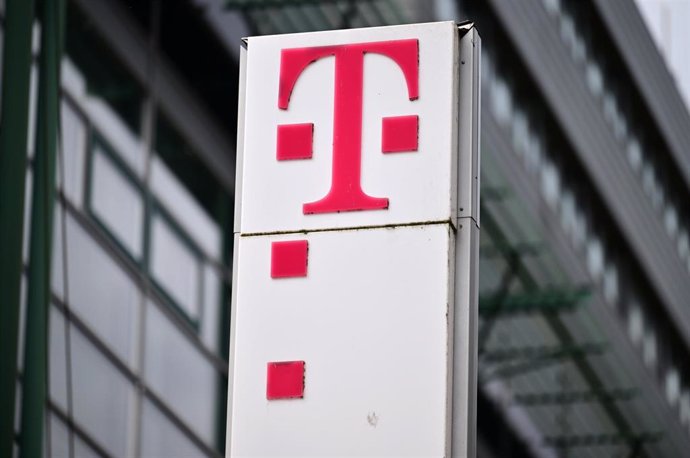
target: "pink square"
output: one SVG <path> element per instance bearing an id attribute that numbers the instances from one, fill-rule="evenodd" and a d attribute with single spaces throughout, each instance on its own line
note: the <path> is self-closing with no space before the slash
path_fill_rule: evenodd
<path id="1" fill-rule="evenodd" d="M 307 273 L 308 253 L 308 240 L 295 240 L 293 241 L 273 242 L 271 246 L 271 278 L 306 277 Z"/>
<path id="2" fill-rule="evenodd" d="M 267 365 L 267 377 L 266 396 L 268 400 L 303 398 L 304 394 L 304 389 L 305 361 L 285 361 L 283 362 L 269 362 Z"/>
<path id="3" fill-rule="evenodd" d="M 384 117 L 382 121 L 382 153 L 406 152 L 417 151 L 418 147 L 418 115 L 410 115 L 408 116 L 402 116 Z"/>
<path id="4" fill-rule="evenodd" d="M 307 159 L 311 158 L 313 153 L 313 123 L 304 123 L 302 124 L 285 124 L 277 126 L 277 160 L 284 160 Z"/>

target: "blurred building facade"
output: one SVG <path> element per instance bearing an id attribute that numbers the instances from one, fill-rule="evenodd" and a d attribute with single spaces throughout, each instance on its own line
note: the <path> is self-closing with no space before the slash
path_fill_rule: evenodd
<path id="1" fill-rule="evenodd" d="M 49 336 L 49 362 L 44 449 L 47 456 L 216 456 L 224 454 L 230 293 L 239 38 L 243 36 L 452 19 L 475 21 L 482 38 L 482 232 L 480 274 L 478 456 L 680 457 L 690 448 L 690 117 L 632 0 L 447 0 L 425 1 L 403 0 L 70 0 L 67 7 L 66 47 L 62 64 L 61 149 L 57 163 L 58 198 L 55 206 Z M 27 167 L 26 232 L 29 226 L 33 161 Z M 31 97 L 35 113 L 37 59 L 34 55 Z M 20 335 L 18 392 L 21 397 L 23 339 Z M 30 126 L 28 155 L 33 158 L 33 130 Z M 28 263 L 28 239 L 25 235 L 24 258 Z M 25 267 L 23 290 L 29 289 Z"/>

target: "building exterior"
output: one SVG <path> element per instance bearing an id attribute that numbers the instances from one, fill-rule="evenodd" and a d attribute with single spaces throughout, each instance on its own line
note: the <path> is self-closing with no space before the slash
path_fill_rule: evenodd
<path id="1" fill-rule="evenodd" d="M 482 184 L 478 420 L 478 456 L 679 457 L 690 447 L 690 206 L 690 116 L 632 0 L 459 0 L 416 1 L 412 0 L 175 0 L 68 0 L 65 52 L 62 62 L 61 149 L 57 162 L 58 193 L 55 203 L 44 451 L 47 456 L 216 456 L 224 454 L 230 292 L 239 37 L 247 35 L 383 25 L 434 20 L 474 20 L 482 37 Z M 23 294 L 28 290 L 28 233 L 34 160 L 27 167 Z M 16 453 L 20 453 L 19 408 L 23 383 L 23 335 L 19 338 Z M 36 113 L 38 29 L 35 25 L 31 112 Z M 35 127 L 30 122 L 28 154 L 33 159 Z"/>

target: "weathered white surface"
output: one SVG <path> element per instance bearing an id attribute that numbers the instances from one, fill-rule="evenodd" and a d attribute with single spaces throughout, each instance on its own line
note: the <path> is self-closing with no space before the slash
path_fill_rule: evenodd
<path id="1" fill-rule="evenodd" d="M 454 215 L 455 153 L 453 146 L 454 110 L 457 100 L 454 96 L 454 51 L 457 47 L 457 29 L 453 22 L 249 38 L 248 47 L 242 176 L 243 190 L 240 231 L 244 233 L 381 225 L 429 221 L 449 220 Z M 410 102 L 403 73 L 390 58 L 368 53 L 364 59 L 364 84 L 362 150 L 362 189 L 371 196 L 389 198 L 390 209 L 311 215 L 303 215 L 302 204 L 320 199 L 328 193 L 331 181 L 334 91 L 334 57 L 327 57 L 309 65 L 297 81 L 287 110 L 278 110 L 278 88 L 281 49 L 288 48 L 406 39 L 419 39 L 419 99 Z M 381 153 L 381 118 L 388 115 L 419 115 L 419 148 L 417 152 L 386 154 Z M 311 160 L 276 161 L 276 128 L 277 124 L 314 122 L 314 154 Z"/>
<path id="2" fill-rule="evenodd" d="M 444 456 L 446 443 L 448 344 L 448 313 L 454 240 L 447 224 L 271 236 L 241 237 L 239 242 L 235 339 L 232 417 L 233 433 L 229 452 L 234 456 Z M 305 399 L 270 401 L 266 400 L 266 362 L 303 359 L 306 363 Z M 271 280 L 270 275 L 270 241 L 307 239 L 309 243 L 309 272 L 306 278 Z"/>
<path id="3" fill-rule="evenodd" d="M 467 32 L 460 41 L 453 22 L 252 38 L 242 56 L 238 146 L 233 295 L 230 350 L 227 454 L 238 456 L 473 456 L 476 361 L 476 280 L 478 233 L 478 35 Z M 390 58 L 368 53 L 364 58 L 364 84 L 362 148 L 362 190 L 371 196 L 389 198 L 389 209 L 304 215 L 302 205 L 325 197 L 331 183 L 335 58 L 327 57 L 310 64 L 298 79 L 287 111 L 277 109 L 280 49 L 415 38 L 419 40 L 419 100 L 410 101 L 402 71 Z M 306 361 L 304 399 L 266 400 L 266 364 L 278 361 Z M 271 241 L 309 240 L 307 277 L 270 279 Z M 419 151 L 390 154 L 381 153 L 382 116 L 419 115 Z M 276 160 L 276 125 L 314 122 L 314 151 L 312 159 L 281 161 Z"/>

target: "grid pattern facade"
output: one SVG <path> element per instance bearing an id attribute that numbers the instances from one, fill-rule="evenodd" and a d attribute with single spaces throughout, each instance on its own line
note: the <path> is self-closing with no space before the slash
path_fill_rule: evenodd
<path id="1" fill-rule="evenodd" d="M 227 344 L 231 246 L 230 230 L 231 191 L 209 172 L 190 143 L 155 99 L 155 86 L 143 86 L 116 57 L 101 35 L 73 3 L 68 6 L 66 53 L 62 66 L 61 149 L 58 159 L 58 195 L 54 219 L 52 293 L 49 321 L 49 370 L 44 449 L 46 456 L 219 456 L 224 448 L 227 377 Z M 31 107 L 36 107 L 36 58 L 32 66 Z M 20 344 L 17 406 L 20 402 L 23 350 Z M 27 171 L 27 203 L 31 203 L 31 163 Z M 22 312 L 24 316 L 27 282 L 25 269 L 22 288 Z M 30 222 L 28 207 L 25 216 L 26 242 Z M 29 158 L 33 158 L 33 140 L 29 140 Z M 28 242 L 24 248 L 24 263 L 28 258 Z M 35 25 L 35 41 L 41 30 Z"/>
<path id="2" fill-rule="evenodd" d="M 482 36 L 482 235 L 480 264 L 479 407 L 480 456 L 680 456 L 690 445 L 690 392 L 686 338 L 671 312 L 674 298 L 662 288 L 648 250 L 662 252 L 665 277 L 683 279 L 690 275 L 688 184 L 671 150 L 679 145 L 643 97 L 605 23 L 599 1 L 539 0 L 517 4 L 509 1 L 315 0 L 294 1 L 226 0 L 224 9 L 238 13 L 250 34 L 270 34 L 472 17 Z M 142 2 L 123 23 L 142 32 L 138 41 L 83 11 L 108 11 L 99 5 L 123 5 L 119 1 L 72 0 L 69 7 L 66 57 L 62 64 L 61 151 L 59 156 L 49 337 L 49 392 L 45 447 L 47 456 L 218 456 L 224 449 L 232 219 L 232 152 L 207 139 L 234 135 L 234 119 L 219 130 L 186 113 L 191 101 L 170 88 L 171 68 L 160 45 L 166 1 Z M 596 134 L 582 142 L 575 138 L 574 122 L 585 115 L 600 121 Z M 619 207 L 636 201 L 638 216 L 655 221 L 651 228 L 627 225 Z M 603 182 L 591 168 L 590 146 L 618 165 L 606 171 Z M 539 27 L 541 54 L 536 59 L 523 48 L 534 32 L 517 24 Z M 618 179 L 635 184 L 624 202 L 614 192 Z M 515 441 L 493 440 L 497 417 Z M 37 77 L 33 61 L 31 103 L 34 119 Z M 577 93 L 577 103 L 563 104 L 559 93 Z M 547 67 L 553 64 L 570 70 L 565 80 Z M 27 169 L 27 203 L 30 199 L 32 166 Z M 653 235 L 642 249 L 635 246 L 643 235 Z M 33 125 L 28 133 L 30 158 L 34 139 Z M 24 259 L 26 272 L 28 241 L 25 235 Z M 524 448 L 500 449 L 510 442 Z M 193 76 L 191 67 L 174 69 Z M 500 414 L 489 421 L 489 407 Z M 16 386 L 21 396 L 21 366 Z"/>

